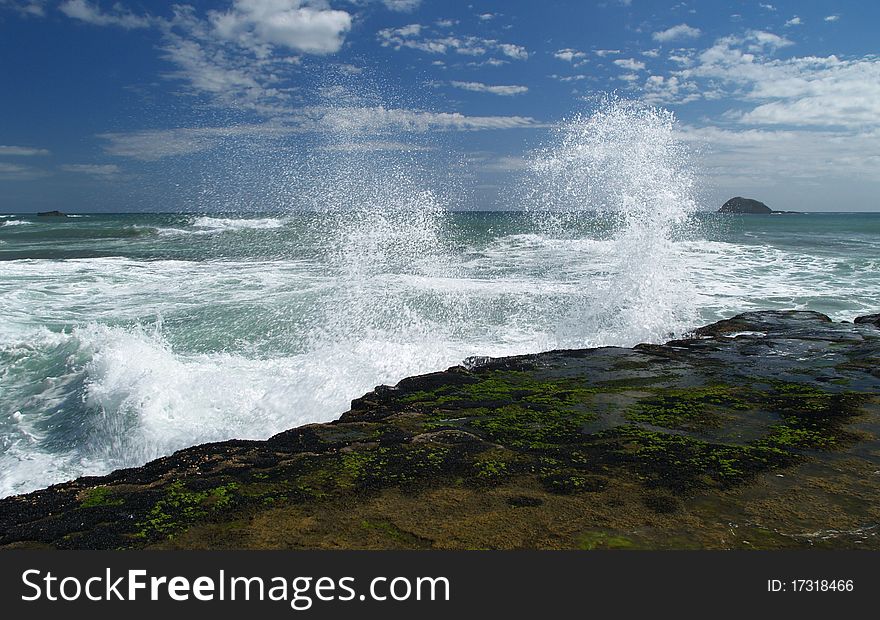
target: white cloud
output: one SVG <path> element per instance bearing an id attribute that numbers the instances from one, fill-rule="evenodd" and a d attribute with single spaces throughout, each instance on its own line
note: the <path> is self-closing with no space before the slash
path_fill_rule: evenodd
<path id="1" fill-rule="evenodd" d="M 152 161 L 168 157 L 175 157 L 208 151 L 219 145 L 220 141 L 216 136 L 203 134 L 203 128 L 193 129 L 165 129 L 145 130 L 128 133 L 103 133 L 96 136 L 105 141 L 104 150 L 107 154 L 120 157 L 126 157 L 146 161 Z"/>
<path id="2" fill-rule="evenodd" d="M 422 145 L 398 141 L 368 141 L 348 142 L 344 142 L 335 144 L 331 144 L 320 147 L 323 151 L 366 152 L 394 151 L 405 152 L 422 152 L 435 150 L 434 148 Z"/>
<path id="3" fill-rule="evenodd" d="M 412 12 L 420 6 L 422 0 L 382 0 L 383 4 L 390 10 L 397 12 Z"/>
<path id="4" fill-rule="evenodd" d="M 494 58 L 489 58 L 483 61 L 477 62 L 476 61 L 468 63 L 468 66 L 476 67 L 489 66 L 495 67 L 504 65 L 509 64 L 510 61 Z"/>
<path id="5" fill-rule="evenodd" d="M 445 54 L 450 51 L 462 55 L 481 56 L 491 52 L 496 52 L 517 60 L 526 60 L 529 56 L 529 52 L 522 46 L 474 36 L 454 36 L 447 34 L 439 35 L 435 33 L 431 33 L 423 26 L 415 24 L 397 28 L 387 28 L 379 31 L 376 36 L 383 47 L 390 47 L 396 50 L 407 48 L 433 54 Z"/>
<path id="6" fill-rule="evenodd" d="M 770 11 L 776 11 L 776 7 L 773 5 L 769 4 L 759 3 L 759 6 L 764 9 Z"/>
<path id="7" fill-rule="evenodd" d="M 160 33 L 162 58 L 175 66 L 163 77 L 183 80 L 194 93 L 208 95 L 215 106 L 249 109 L 268 116 L 282 112 L 289 106 L 290 94 L 289 76 L 291 68 L 300 64 L 301 58 L 296 53 L 325 55 L 338 51 L 351 25 L 351 17 L 346 11 L 334 10 L 321 0 L 233 0 L 227 11 L 208 11 L 206 17 L 199 16 L 191 5 L 174 4 L 170 18 L 134 14 L 117 2 L 109 12 L 90 0 L 64 0 L 59 9 L 68 16 L 91 24 L 126 28 L 155 27 Z"/>
<path id="8" fill-rule="evenodd" d="M 824 19 L 825 22 L 835 22 L 839 20 L 840 16 L 836 14 L 831 15 L 827 16 Z"/>
<path id="9" fill-rule="evenodd" d="M 400 36 L 404 37 L 413 36 L 417 36 L 421 33 L 422 27 L 420 24 L 409 24 L 409 25 L 398 28 L 393 31 Z"/>
<path id="10" fill-rule="evenodd" d="M 769 32 L 757 30 L 750 30 L 742 40 L 748 42 L 753 42 L 748 46 L 748 50 L 752 52 L 761 52 L 765 50 L 775 51 L 780 48 L 793 45 L 792 41 L 784 37 Z"/>
<path id="11" fill-rule="evenodd" d="M 0 145 L 0 156 L 26 157 L 37 156 L 43 156 L 51 154 L 47 149 L 28 147 L 5 145 Z"/>
<path id="12" fill-rule="evenodd" d="M 58 8 L 63 13 L 70 18 L 82 21 L 96 26 L 114 26 L 126 29 L 146 28 L 152 26 L 152 18 L 145 16 L 137 15 L 124 8 L 120 4 L 115 4 L 111 12 L 105 12 L 97 5 L 85 0 L 65 0 Z"/>
<path id="13" fill-rule="evenodd" d="M 104 151 L 110 155 L 148 161 L 152 161 L 168 157 L 179 157 L 209 151 L 221 145 L 224 141 L 245 138 L 279 138 L 301 131 L 296 127 L 287 126 L 274 122 L 239 125 L 223 127 L 204 127 L 143 130 L 125 133 L 104 133 L 96 135 L 105 142 Z"/>
<path id="14" fill-rule="evenodd" d="M 199 40 L 168 31 L 165 36 L 165 43 L 163 47 L 163 57 L 178 68 L 165 76 L 186 81 L 195 92 L 212 95 L 217 104 L 233 107 L 264 108 L 285 98 L 283 94 L 273 89 L 271 76 L 260 64 L 239 56 L 213 44 L 210 40 Z"/>
<path id="15" fill-rule="evenodd" d="M 410 48 L 429 53 L 445 54 L 450 47 L 457 49 L 463 46 L 459 39 L 451 37 L 446 37 L 422 40 L 418 38 L 421 34 L 422 26 L 417 24 L 413 24 L 398 28 L 388 28 L 378 31 L 377 36 L 382 47 L 392 47 L 396 50 L 403 48 Z"/>
<path id="16" fill-rule="evenodd" d="M 482 13 L 484 14 L 480 14 L 476 17 L 482 21 L 488 21 L 494 19 L 500 15 L 493 13 Z"/>
<path id="17" fill-rule="evenodd" d="M 555 80 L 566 83 L 575 82 L 583 80 L 588 78 L 588 76 L 584 74 L 578 74 L 566 76 L 556 74 L 552 74 L 547 77 Z"/>
<path id="18" fill-rule="evenodd" d="M 682 128 L 683 138 L 700 146 L 700 169 L 706 173 L 707 183 L 728 196 L 753 194 L 784 209 L 829 209 L 839 193 L 871 200 L 880 192 L 880 57 L 847 58 L 810 56 L 779 58 L 777 54 L 791 45 L 789 40 L 769 32 L 749 31 L 741 35 L 724 37 L 694 56 L 691 64 L 663 75 L 648 76 L 642 87 L 642 99 L 651 104 L 681 104 L 700 99 L 724 100 L 729 107 L 716 126 Z"/>
<path id="19" fill-rule="evenodd" d="M 809 56 L 778 58 L 775 54 L 793 44 L 788 39 L 769 32 L 750 30 L 741 35 L 723 37 L 701 53 L 670 56 L 671 60 L 683 66 L 664 75 L 648 76 L 643 87 L 643 98 L 650 103 L 681 104 L 701 99 L 726 100 L 729 108 L 723 117 L 724 121 L 743 127 L 779 127 L 826 133 L 848 131 L 857 136 L 876 131 L 880 124 L 880 57 L 842 58 Z"/>
<path id="20" fill-rule="evenodd" d="M 425 133 L 429 132 L 498 130 L 545 127 L 533 118 L 520 116 L 469 116 L 454 112 L 436 112 L 378 106 L 352 107 L 308 107 L 292 111 L 286 117 L 258 124 L 249 124 L 221 127 L 199 127 L 145 130 L 126 133 L 103 133 L 96 136 L 105 142 L 104 151 L 110 155 L 148 161 L 184 156 L 213 150 L 229 141 L 251 140 L 268 141 L 282 140 L 293 134 L 330 131 L 336 134 L 347 132 L 354 134 L 368 132 L 378 142 L 397 142 L 399 133 Z M 392 134 L 386 141 L 382 135 Z"/>
<path id="21" fill-rule="evenodd" d="M 65 164 L 59 167 L 62 171 L 71 173 L 80 174 L 101 178 L 113 177 L 119 174 L 120 170 L 117 165 L 109 164 Z"/>
<path id="22" fill-rule="evenodd" d="M 553 56 L 558 59 L 565 61 L 565 62 L 581 64 L 586 61 L 587 55 L 585 52 L 570 48 L 563 49 L 560 49 L 553 53 Z"/>
<path id="23" fill-rule="evenodd" d="M 794 17 L 786 21 L 785 24 L 786 27 L 800 25 L 803 23 L 800 17 L 798 16 L 794 16 Z"/>
<path id="24" fill-rule="evenodd" d="M 49 175 L 47 172 L 30 166 L 25 166 L 0 162 L 0 181 L 25 181 L 38 179 Z"/>
<path id="25" fill-rule="evenodd" d="M 803 200 L 809 200 L 809 195 L 816 183 L 825 184 L 830 180 L 849 185 L 855 183 L 880 183 L 880 132 L 814 131 L 797 129 L 777 130 L 682 126 L 679 130 L 681 139 L 698 147 L 703 155 L 701 169 L 717 185 L 734 189 L 749 184 L 767 189 L 776 186 L 789 201 L 797 200 L 790 195 L 800 191 Z"/>
<path id="26" fill-rule="evenodd" d="M 477 82 L 451 81 L 450 83 L 453 87 L 474 92 L 487 93 L 504 96 L 510 96 L 527 92 L 529 87 L 516 85 L 488 85 L 483 83 Z"/>
<path id="27" fill-rule="evenodd" d="M 48 0 L 0 0 L 0 8 L 7 7 L 26 17 L 44 17 L 46 13 L 45 8 Z"/>
<path id="28" fill-rule="evenodd" d="M 880 59 L 874 58 L 844 61 L 830 57 L 826 58 L 798 58 L 768 66 L 766 78 L 753 84 L 747 97 L 761 103 L 740 117 L 740 121 L 749 124 L 768 124 L 827 127 L 855 127 L 880 126 Z"/>
<path id="29" fill-rule="evenodd" d="M 685 67 L 692 65 L 694 61 L 694 49 L 679 49 L 681 50 L 676 50 L 669 54 L 668 59 L 669 61 Z"/>
<path id="30" fill-rule="evenodd" d="M 497 43 L 496 41 L 483 39 L 478 41 L 475 51 L 472 55 L 482 55 L 482 52 L 479 52 L 483 46 L 490 50 L 494 49 L 501 52 L 503 55 L 516 60 L 524 60 L 528 58 L 528 53 L 525 48 L 517 45 L 504 43 Z M 454 50 L 459 53 L 466 53 L 465 48 Z"/>
<path id="31" fill-rule="evenodd" d="M 719 39 L 709 48 L 698 55 L 699 67 L 688 71 L 694 74 L 734 81 L 745 79 L 756 72 L 760 72 L 763 64 L 762 57 L 774 52 L 778 49 L 793 44 L 789 40 L 769 32 L 751 30 L 741 37 L 729 36 Z"/>
<path id="32" fill-rule="evenodd" d="M 612 55 L 617 55 L 621 53 L 621 51 L 616 49 L 598 49 L 594 50 L 594 54 L 600 57 L 606 57 Z"/>
<path id="33" fill-rule="evenodd" d="M 381 132 L 385 131 L 422 133 L 432 131 L 474 131 L 481 130 L 527 128 L 543 126 L 533 118 L 518 116 L 468 116 L 455 112 L 435 112 L 378 106 L 368 107 L 330 108 L 307 110 L 307 115 L 324 114 L 317 118 L 309 118 L 313 122 L 304 124 L 303 128 L 309 130 L 318 130 L 328 128 L 333 131 L 360 131 Z"/>
<path id="34" fill-rule="evenodd" d="M 337 53 L 343 43 L 345 35 L 351 28 L 351 16 L 345 11 L 314 7 L 299 0 L 235 0 L 232 9 L 225 12 L 209 11 L 210 19 L 217 35 L 225 40 L 236 41 L 244 47 L 258 47 L 262 45 L 273 45 L 285 47 L 299 52 L 315 54 Z"/>
<path id="35" fill-rule="evenodd" d="M 654 32 L 652 36 L 653 39 L 659 42 L 667 42 L 683 38 L 696 38 L 700 36 L 701 32 L 698 28 L 691 27 L 685 23 L 682 23 L 662 31 Z"/>
<path id="36" fill-rule="evenodd" d="M 630 71 L 639 71 L 644 70 L 646 66 L 643 62 L 631 58 L 625 59 L 617 59 L 613 61 L 614 64 L 620 67 Z"/>
<path id="37" fill-rule="evenodd" d="M 726 37 L 698 56 L 699 65 L 674 73 L 680 78 L 709 80 L 725 88 L 727 96 L 754 104 L 750 110 L 730 112 L 729 117 L 742 123 L 750 124 L 828 127 L 855 127 L 880 125 L 880 58 L 870 56 L 854 59 L 841 59 L 835 56 L 776 59 L 767 55 L 788 42 L 768 33 L 752 32 L 741 38 Z"/>
<path id="38" fill-rule="evenodd" d="M 226 13 L 210 11 L 207 19 L 201 18 L 190 5 L 174 5 L 172 18 L 157 23 L 162 35 L 161 49 L 164 59 L 175 65 L 164 77 L 185 81 L 192 92 L 209 95 L 215 106 L 252 110 L 266 116 L 282 113 L 290 106 L 290 74 L 301 62 L 301 57 L 290 50 L 324 55 L 340 46 L 344 33 L 341 29 L 349 23 L 347 13 L 305 6 L 298 0 L 238 0 Z"/>
<path id="39" fill-rule="evenodd" d="M 346 63 L 342 63 L 335 66 L 340 71 L 345 74 L 352 75 L 360 74 L 363 72 L 363 68 L 357 66 L 352 64 Z"/>
<path id="40" fill-rule="evenodd" d="M 529 54 L 525 47 L 513 44 L 504 43 L 500 43 L 499 48 L 503 54 L 511 58 L 519 60 L 524 60 L 528 58 Z"/>
<path id="41" fill-rule="evenodd" d="M 696 83 L 683 80 L 676 76 L 669 76 L 651 75 L 645 80 L 643 100 L 652 104 L 683 104 L 696 100 L 701 97 Z"/>

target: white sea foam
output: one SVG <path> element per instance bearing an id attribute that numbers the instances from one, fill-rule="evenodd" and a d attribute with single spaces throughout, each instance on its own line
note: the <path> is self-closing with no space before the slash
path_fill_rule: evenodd
<path id="1" fill-rule="evenodd" d="M 282 229 L 286 224 L 286 220 L 281 218 L 229 218 L 205 216 L 194 217 L 190 224 L 191 228 L 185 228 L 170 226 L 146 226 L 160 236 L 211 235 L 227 232 L 235 232 L 251 230 L 261 230 Z"/>
<path id="2" fill-rule="evenodd" d="M 205 228 L 223 231 L 231 230 L 254 229 L 274 229 L 281 228 L 285 225 L 283 219 L 273 218 L 257 218 L 253 219 L 223 218 L 203 216 L 195 219 L 191 225 L 197 228 Z"/>
<path id="3" fill-rule="evenodd" d="M 25 225 L 29 225 L 33 224 L 33 222 L 22 220 L 8 220 L 2 223 L 3 226 L 12 226 Z"/>
<path id="4" fill-rule="evenodd" d="M 30 386 L 26 377 L 13 371 L 3 378 L 11 389 L 6 395 L 19 415 L 4 427 L 5 452 L 0 457 L 0 494 L 19 493 L 78 475 L 106 472 L 110 469 L 135 465 L 193 444 L 230 438 L 263 438 L 293 426 L 330 419 L 346 409 L 351 398 L 381 383 L 392 383 L 407 375 L 452 365 L 465 356 L 481 351 L 479 343 L 436 342 L 427 350 L 412 333 L 376 333 L 340 343 L 325 342 L 296 355 L 266 357 L 218 352 L 204 353 L 176 351 L 159 327 L 111 327 L 92 323 L 63 334 L 46 330 L 20 331 L 18 342 L 0 351 L 10 368 L 34 368 Z M 69 418 L 57 427 L 45 426 L 48 418 L 79 402 L 85 405 L 78 423 Z M 62 430 L 67 424 L 77 427 L 77 438 L 68 437 Z M 38 380 L 38 374 L 52 375 L 52 379 Z M 58 444 L 72 443 L 75 447 L 60 449 Z"/>
<path id="5" fill-rule="evenodd" d="M 193 234 L 211 234 L 217 231 L 213 230 L 208 230 L 194 231 L 180 228 L 166 227 L 148 227 L 158 234 L 164 236 L 177 236 Z"/>

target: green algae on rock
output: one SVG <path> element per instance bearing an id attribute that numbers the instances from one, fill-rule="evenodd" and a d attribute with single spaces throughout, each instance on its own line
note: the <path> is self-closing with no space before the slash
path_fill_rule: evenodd
<path id="1" fill-rule="evenodd" d="M 292 429 L 264 441 L 231 441 L 193 447 L 139 467 L 75 481 L 0 501 L 0 545 L 7 547 L 104 548 L 550 548 L 554 549 L 880 547 L 877 493 L 880 488 L 880 332 L 873 323 L 833 323 L 825 316 L 808 312 L 755 312 L 697 329 L 691 337 L 661 345 L 551 352 L 499 359 L 476 359 L 449 370 L 403 380 L 395 387 L 381 386 L 357 400 L 337 421 Z"/>

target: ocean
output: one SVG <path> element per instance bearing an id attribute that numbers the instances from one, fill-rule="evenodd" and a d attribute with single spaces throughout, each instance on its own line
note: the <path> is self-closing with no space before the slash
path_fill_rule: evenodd
<path id="1" fill-rule="evenodd" d="M 628 243 L 602 215 L 590 214 L 548 226 L 538 213 L 438 213 L 429 227 L 436 243 L 385 233 L 377 223 L 317 214 L 86 214 L 64 219 L 5 214 L 0 220 L 0 495 L 18 494 L 76 477 L 139 464 L 190 445 L 233 438 L 263 438 L 300 424 L 331 420 L 347 409 L 350 401 L 380 384 L 392 384 L 409 375 L 444 369 L 471 356 L 503 356 L 560 348 L 659 342 L 695 326 L 754 309 L 810 309 L 843 321 L 880 309 L 880 214 L 819 213 L 767 216 L 695 215 L 669 242 L 675 268 L 620 250 Z M 664 301 L 649 292 L 659 278 Z"/>
<path id="2" fill-rule="evenodd" d="M 698 211 L 694 158 L 676 136 L 674 116 L 668 111 L 610 98 L 589 116 L 576 115 L 553 129 L 545 146 L 528 156 L 528 173 L 512 187 L 510 212 L 453 212 L 449 183 L 439 183 L 419 151 L 375 142 L 376 131 L 361 131 L 344 124 L 322 136 L 265 213 L 216 208 L 201 214 L 81 214 L 61 219 L 0 213 L 0 496 L 21 493 L 80 476 L 141 464 L 190 445 L 233 438 L 261 439 L 298 425 L 334 419 L 349 408 L 349 402 L 380 384 L 393 384 L 407 376 L 445 369 L 472 356 L 504 356 L 558 349 L 664 342 L 701 325 L 751 309 L 810 309 L 843 321 L 880 310 L 880 214 L 819 213 L 754 216 L 722 216 Z M 238 195 L 244 190 L 231 179 L 217 191 Z M 290 154 L 265 152 L 286 162 Z"/>

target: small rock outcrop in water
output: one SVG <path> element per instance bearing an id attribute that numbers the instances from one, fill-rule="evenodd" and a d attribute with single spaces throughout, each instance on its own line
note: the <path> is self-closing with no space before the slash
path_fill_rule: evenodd
<path id="1" fill-rule="evenodd" d="M 740 197 L 735 197 L 730 199 L 722 205 L 718 212 L 732 214 L 769 214 L 775 212 L 762 202 L 752 199 Z"/>
<path id="2" fill-rule="evenodd" d="M 698 329 L 689 337 L 662 345 L 558 351 L 498 359 L 477 359 L 446 371 L 405 379 L 394 387 L 381 386 L 361 398 L 337 421 L 294 428 L 264 441 L 230 441 L 189 448 L 139 467 L 81 479 L 0 501 L 0 546 L 11 548 L 571 548 L 721 549 L 842 548 L 880 549 L 880 513 L 874 500 L 880 491 L 880 334 L 871 316 L 856 323 L 835 323 L 817 312 L 750 312 Z"/>
<path id="3" fill-rule="evenodd" d="M 58 210 L 51 211 L 43 212 L 38 212 L 37 215 L 39 217 L 61 217 L 65 218 L 68 217 L 66 214 Z"/>

